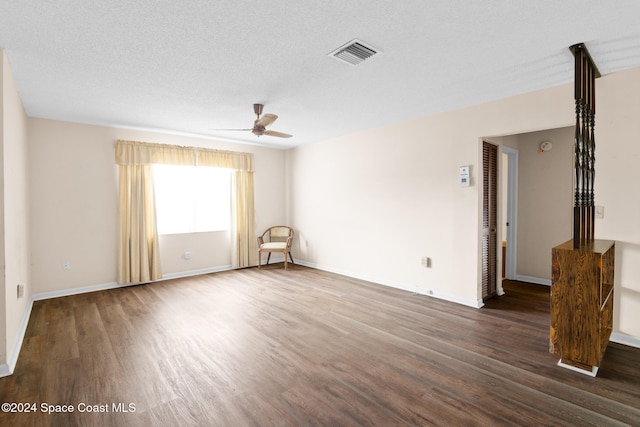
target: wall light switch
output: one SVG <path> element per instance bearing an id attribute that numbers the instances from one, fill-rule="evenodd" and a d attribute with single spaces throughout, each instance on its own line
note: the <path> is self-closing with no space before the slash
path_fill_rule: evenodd
<path id="1" fill-rule="evenodd" d="M 595 218 L 598 219 L 603 219 L 604 217 L 604 207 L 602 206 L 595 206 Z"/>

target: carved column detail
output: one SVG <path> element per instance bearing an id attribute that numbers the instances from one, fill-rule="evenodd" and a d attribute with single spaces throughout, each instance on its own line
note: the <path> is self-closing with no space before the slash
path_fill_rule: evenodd
<path id="1" fill-rule="evenodd" d="M 574 247 L 578 248 L 584 244 L 593 241 L 594 235 L 595 198 L 594 193 L 595 167 L 595 80 L 600 74 L 584 44 L 577 44 L 570 47 L 575 59 L 575 110 L 576 116 L 574 162 L 574 218 L 573 235 Z"/>

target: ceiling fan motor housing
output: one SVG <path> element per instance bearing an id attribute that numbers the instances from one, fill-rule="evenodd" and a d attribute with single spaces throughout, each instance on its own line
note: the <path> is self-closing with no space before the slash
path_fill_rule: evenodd
<path id="1" fill-rule="evenodd" d="M 256 124 L 253 128 L 252 131 L 255 135 L 259 136 L 263 135 L 266 129 L 265 126 L 259 125 Z"/>

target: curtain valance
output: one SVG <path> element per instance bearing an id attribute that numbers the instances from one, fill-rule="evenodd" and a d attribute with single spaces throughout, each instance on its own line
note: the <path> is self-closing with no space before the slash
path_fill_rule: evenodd
<path id="1" fill-rule="evenodd" d="M 116 144 L 116 163 L 120 165 L 147 165 L 159 163 L 164 164 L 193 165 L 218 167 L 242 171 L 253 172 L 253 155 L 248 153 L 209 149 L 205 148 L 151 143 L 134 141 L 118 140 Z"/>

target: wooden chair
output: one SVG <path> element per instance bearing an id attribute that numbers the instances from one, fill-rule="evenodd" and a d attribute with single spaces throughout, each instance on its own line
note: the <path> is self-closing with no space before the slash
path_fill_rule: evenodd
<path id="1" fill-rule="evenodd" d="M 281 252 L 284 256 L 284 266 L 286 271 L 288 267 L 287 255 L 291 259 L 291 263 L 295 264 L 291 255 L 291 247 L 294 233 L 293 229 L 287 226 L 275 226 L 267 229 L 262 235 L 258 237 L 258 267 L 261 268 L 261 256 L 263 252 L 268 252 L 267 264 L 269 263 L 271 252 Z"/>

